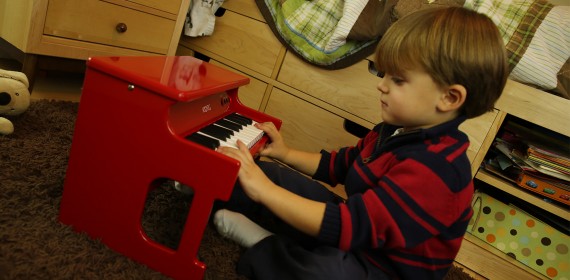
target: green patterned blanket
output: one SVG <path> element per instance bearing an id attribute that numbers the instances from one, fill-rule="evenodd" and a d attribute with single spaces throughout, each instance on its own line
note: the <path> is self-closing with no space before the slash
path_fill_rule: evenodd
<path id="1" fill-rule="evenodd" d="M 282 42 L 286 46 L 296 54 L 312 64 L 329 69 L 336 69 L 348 66 L 364 58 L 372 53 L 381 35 L 389 24 L 392 8 L 396 1 L 379 1 L 357 0 L 353 1 L 335 0 L 256 0 L 257 4 L 273 31 Z"/>

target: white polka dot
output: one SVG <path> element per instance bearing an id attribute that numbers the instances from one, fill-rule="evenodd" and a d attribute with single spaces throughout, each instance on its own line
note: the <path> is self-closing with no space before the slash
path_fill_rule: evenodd
<path id="1" fill-rule="evenodd" d="M 516 242 L 510 242 L 509 245 L 510 248 L 514 250 L 518 248 L 519 246 L 520 245 Z"/>
<path id="2" fill-rule="evenodd" d="M 539 236 L 538 232 L 534 231 L 530 233 L 530 236 L 533 238 L 538 238 Z"/>
<path id="3" fill-rule="evenodd" d="M 503 243 L 497 243 L 497 248 L 500 250 L 504 250 L 506 247 L 507 246 Z"/>
<path id="4" fill-rule="evenodd" d="M 546 258 L 551 261 L 552 261 L 556 259 L 556 254 L 552 252 L 549 252 L 546 254 Z"/>
<path id="5" fill-rule="evenodd" d="M 488 220 L 486 224 L 488 226 L 486 227 L 493 228 L 495 224 L 496 223 L 492 220 Z"/>

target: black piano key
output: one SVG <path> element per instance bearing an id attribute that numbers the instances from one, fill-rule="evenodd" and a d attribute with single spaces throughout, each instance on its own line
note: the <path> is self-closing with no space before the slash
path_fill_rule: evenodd
<path id="1" fill-rule="evenodd" d="M 198 133 L 193 133 L 193 134 L 186 136 L 186 139 L 206 147 L 214 150 L 218 147 L 220 146 L 220 142 L 218 140 L 202 135 Z"/>
<path id="2" fill-rule="evenodd" d="M 215 123 L 219 125 L 237 132 L 242 129 L 243 126 L 239 124 L 229 121 L 225 119 L 221 119 L 215 122 Z"/>
<path id="3" fill-rule="evenodd" d="M 230 130 L 213 124 L 211 124 L 201 129 L 200 132 L 210 135 L 214 137 L 222 140 L 226 140 L 230 138 L 233 134 L 233 131 Z"/>
<path id="4" fill-rule="evenodd" d="M 211 125 L 214 129 L 220 131 L 218 132 L 222 133 L 228 137 L 230 137 L 234 135 L 234 131 L 230 129 L 226 128 L 223 127 L 215 124 L 211 124 Z"/>
<path id="5" fill-rule="evenodd" d="M 223 119 L 223 120 L 229 122 L 233 124 L 241 126 L 240 127 L 240 129 L 244 127 L 245 126 L 246 126 L 248 125 L 243 122 L 242 123 L 238 122 L 237 121 L 227 117 L 226 117 L 224 118 Z"/>
<path id="6" fill-rule="evenodd" d="M 226 118 L 234 122 L 244 125 L 248 125 L 252 123 L 252 120 L 236 114 L 231 114 L 232 115 L 228 115 Z"/>
<path id="7" fill-rule="evenodd" d="M 225 117 L 225 119 L 230 121 L 241 125 L 244 126 L 249 125 L 244 120 L 236 117 L 235 114 L 233 114 Z"/>
<path id="8" fill-rule="evenodd" d="M 247 117 L 236 113 L 237 114 L 233 114 L 238 118 L 240 118 L 247 122 L 249 126 L 250 125 L 253 124 L 253 120 Z"/>

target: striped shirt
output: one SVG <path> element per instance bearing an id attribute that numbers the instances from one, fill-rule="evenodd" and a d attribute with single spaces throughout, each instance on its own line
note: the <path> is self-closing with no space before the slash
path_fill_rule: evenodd
<path id="1" fill-rule="evenodd" d="M 322 241 L 362 256 L 394 278 L 403 279 L 442 279 L 450 268 L 458 251 L 472 213 L 470 202 L 473 194 L 473 186 L 470 163 L 466 155 L 469 144 L 468 137 L 457 128 L 465 119 L 461 117 L 431 128 L 395 134 L 397 127 L 386 124 L 377 125 L 369 134 L 358 142 L 356 146 L 343 148 L 336 152 L 321 152 L 322 158 L 317 171 L 313 178 L 333 185 L 344 184 L 348 197 L 345 203 L 338 204 L 328 203 L 319 236 Z"/>

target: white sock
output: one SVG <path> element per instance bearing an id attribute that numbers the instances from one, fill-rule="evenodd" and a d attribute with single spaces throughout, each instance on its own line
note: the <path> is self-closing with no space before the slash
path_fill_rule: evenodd
<path id="1" fill-rule="evenodd" d="M 263 239 L 273 234 L 252 221 L 242 214 L 225 209 L 222 209 L 215 212 L 213 221 L 218 231 L 221 235 L 234 241 L 244 247 L 249 248 L 251 247 Z"/>

